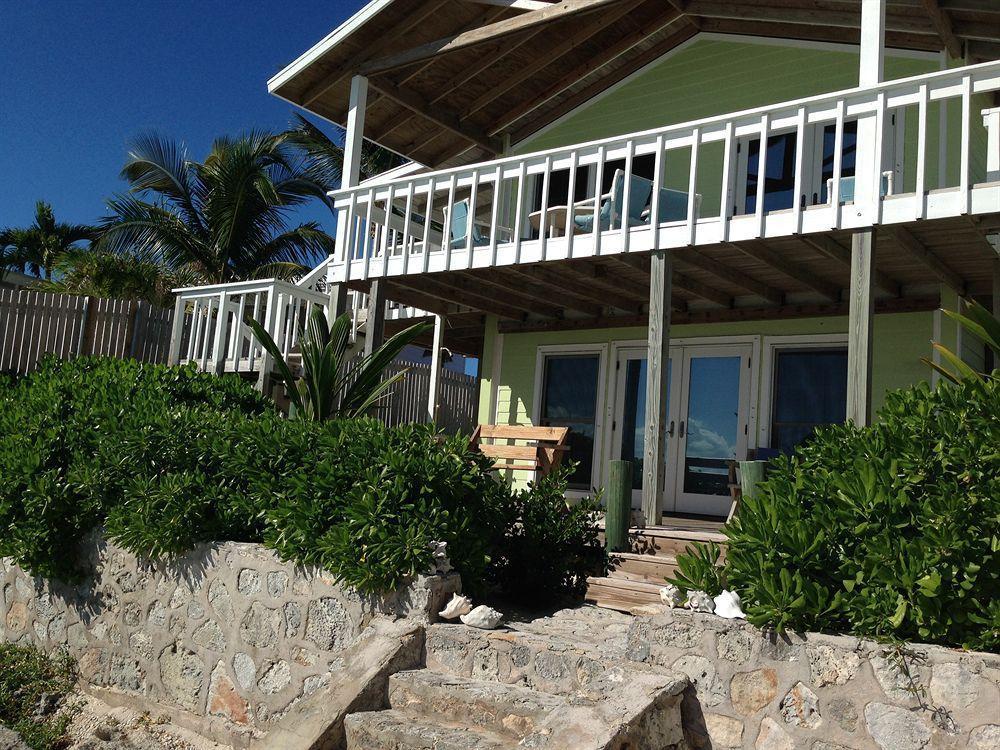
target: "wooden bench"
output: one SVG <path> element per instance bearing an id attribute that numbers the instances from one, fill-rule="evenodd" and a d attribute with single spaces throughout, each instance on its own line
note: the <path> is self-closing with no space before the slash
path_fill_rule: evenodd
<path id="1" fill-rule="evenodd" d="M 495 460 L 494 467 L 501 470 L 531 471 L 536 479 L 542 478 L 559 466 L 563 455 L 568 449 L 568 427 L 542 427 L 511 425 L 478 425 L 469 442 L 472 448 Z"/>

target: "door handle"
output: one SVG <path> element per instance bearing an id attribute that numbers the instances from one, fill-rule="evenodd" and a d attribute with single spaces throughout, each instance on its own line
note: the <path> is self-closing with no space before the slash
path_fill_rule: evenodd
<path id="1" fill-rule="evenodd" d="M 673 438 L 675 429 L 675 424 L 674 420 L 671 420 L 668 428 L 666 432 L 667 436 Z"/>
<path id="2" fill-rule="evenodd" d="M 679 426 L 679 438 L 683 438 L 685 434 L 685 421 L 681 420 Z"/>

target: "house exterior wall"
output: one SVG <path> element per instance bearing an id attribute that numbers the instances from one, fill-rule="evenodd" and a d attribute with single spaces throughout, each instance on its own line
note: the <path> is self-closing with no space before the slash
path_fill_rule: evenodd
<path id="1" fill-rule="evenodd" d="M 701 34 L 601 96 L 512 148 L 514 153 L 526 153 L 675 124 L 855 87 L 858 83 L 858 52 L 851 46 Z M 702 195 L 702 215 L 713 215 L 719 212 L 723 151 L 721 143 L 704 145 L 699 152 L 697 192 Z M 887 50 L 885 73 L 887 81 L 933 72 L 942 68 L 939 56 L 931 54 Z M 985 173 L 986 133 L 979 112 L 990 105 L 984 97 L 976 97 L 972 104 L 972 181 L 983 181 Z M 912 191 L 915 186 L 917 127 L 915 107 L 903 123 L 903 186 L 896 186 L 896 192 Z M 961 121 L 959 110 L 954 105 L 945 113 L 947 154 L 944 185 L 957 185 Z M 665 166 L 666 188 L 688 191 L 689 155 L 683 150 L 669 153 Z M 930 153 L 935 153 L 940 140 L 940 104 L 934 103 L 929 107 L 928 138 Z M 940 186 L 938 159 L 928 159 L 926 178 L 928 186 Z"/>
<path id="2" fill-rule="evenodd" d="M 487 320 L 487 333 L 482 364 L 479 422 L 503 424 L 534 424 L 539 406 L 539 395 L 536 390 L 539 347 L 559 345 L 600 345 L 605 358 L 604 379 L 598 414 L 609 418 L 614 408 L 615 378 L 612 343 L 645 341 L 647 333 L 643 327 L 615 328 L 554 332 L 503 334 L 499 373 L 494 372 L 494 359 L 498 344 L 495 318 Z M 931 355 L 930 341 L 936 337 L 953 347 L 956 343 L 955 325 L 935 311 L 876 315 L 874 327 L 873 401 L 874 411 L 882 405 L 887 391 L 908 386 L 932 378 L 930 369 L 920 360 Z M 841 334 L 846 342 L 848 323 L 846 316 L 769 320 L 726 323 L 672 325 L 671 340 L 698 339 L 700 343 L 725 343 L 733 337 L 752 337 L 761 344 L 756 351 L 761 352 L 751 366 L 755 369 L 754 387 L 750 397 L 757 427 L 749 442 L 751 448 L 764 444 L 758 441 L 771 416 L 763 413 L 770 398 L 772 384 L 766 376 L 768 365 L 763 344 L 784 336 L 823 338 Z M 607 456 L 606 448 L 599 429 L 596 456 L 598 481 Z M 491 401 L 496 398 L 496 415 L 491 414 Z"/>

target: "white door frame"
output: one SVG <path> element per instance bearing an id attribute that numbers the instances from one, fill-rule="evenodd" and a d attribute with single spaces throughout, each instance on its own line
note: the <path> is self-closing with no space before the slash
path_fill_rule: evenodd
<path id="1" fill-rule="evenodd" d="M 741 345 L 750 345 L 751 349 L 748 386 L 749 390 L 747 440 L 746 450 L 756 449 L 758 432 L 758 403 L 761 344 L 762 337 L 758 335 L 733 335 L 671 338 L 670 349 L 678 348 Z M 611 374 L 608 381 L 609 386 L 603 423 L 605 431 L 601 439 L 603 451 L 594 455 L 600 456 L 601 471 L 614 454 L 616 446 L 611 424 L 620 416 L 616 413 L 619 397 L 617 372 L 609 367 Z M 646 351 L 648 342 L 643 339 L 624 339 L 610 341 L 610 351 L 607 361 L 617 363 L 622 350 Z M 676 450 L 675 446 L 680 441 L 670 440 L 670 450 Z M 678 408 L 672 402 L 671 407 L 674 414 Z M 671 352 L 671 360 L 676 363 L 676 357 Z M 679 383 L 675 377 L 671 384 Z"/>
<path id="2" fill-rule="evenodd" d="M 594 440 L 594 458 L 591 479 L 591 487 L 599 489 L 603 486 L 605 461 L 601 458 L 606 454 L 604 447 L 608 360 L 608 351 L 609 347 L 607 343 L 577 344 L 543 345 L 537 347 L 531 420 L 533 425 L 538 425 L 541 418 L 541 406 L 543 398 L 544 361 L 547 356 L 586 355 L 598 355 L 599 362 L 595 411 Z M 566 495 L 571 498 L 588 497 L 594 494 L 591 490 L 568 489 Z"/>

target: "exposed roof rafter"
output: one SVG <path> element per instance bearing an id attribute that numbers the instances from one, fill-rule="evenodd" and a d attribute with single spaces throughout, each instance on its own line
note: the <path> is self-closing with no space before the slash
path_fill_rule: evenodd
<path id="1" fill-rule="evenodd" d="M 944 45 L 950 56 L 955 59 L 960 59 L 963 55 L 963 49 L 962 44 L 956 36 L 949 16 L 940 6 L 938 0 L 923 0 L 924 7 Z"/>

